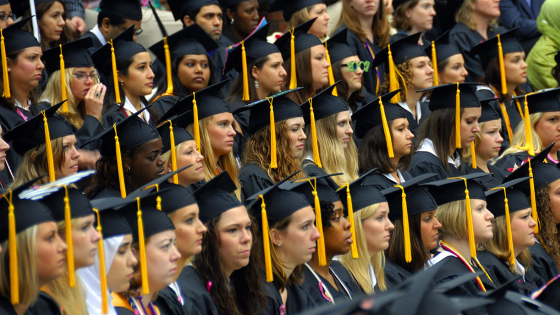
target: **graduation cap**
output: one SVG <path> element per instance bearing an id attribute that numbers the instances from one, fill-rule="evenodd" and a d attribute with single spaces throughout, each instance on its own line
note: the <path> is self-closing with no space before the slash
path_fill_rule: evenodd
<path id="1" fill-rule="evenodd" d="M 295 57 L 298 53 L 315 46 L 323 44 L 319 38 L 312 34 L 307 33 L 317 18 L 312 19 L 286 31 L 286 33 L 276 40 L 275 44 L 280 50 L 284 61 L 290 60 L 290 80 L 289 89 L 294 89 L 297 87 L 296 64 Z"/>
<path id="2" fill-rule="evenodd" d="M 496 37 L 491 38 L 471 48 L 470 53 L 472 55 L 479 55 L 480 57 L 483 68 L 487 68 L 489 63 L 493 58 L 498 57 L 499 62 L 502 93 L 503 95 L 507 95 L 507 86 L 504 59 L 506 54 L 514 52 L 523 52 L 524 50 L 520 43 L 514 38 L 517 27 L 502 34 L 497 34 Z"/>
<path id="3" fill-rule="evenodd" d="M 266 38 L 267 36 L 270 24 L 266 24 L 247 38 L 241 41 L 239 45 L 229 52 L 223 72 L 226 73 L 234 69 L 243 75 L 243 94 L 242 101 L 250 101 L 248 83 L 249 70 L 248 65 L 259 59 L 274 53 L 279 53 L 280 51 L 276 45 L 268 43 Z"/>
<path id="4" fill-rule="evenodd" d="M 199 207 L 199 218 L 203 223 L 207 223 L 213 218 L 231 209 L 242 206 L 241 202 L 237 198 L 234 193 L 237 187 L 228 172 L 224 171 L 213 178 L 193 193 Z"/>
<path id="5" fill-rule="evenodd" d="M 322 0 L 276 0 L 272 2 L 270 7 L 269 12 L 283 11 L 283 17 L 285 21 L 289 21 L 294 13 L 298 12 L 299 10 L 313 6 L 317 4 L 322 4 L 326 3 Z"/>
<path id="6" fill-rule="evenodd" d="M 8 246 L 10 261 L 9 259 L 10 298 L 13 305 L 19 304 L 19 283 L 18 258 L 17 249 L 18 245 L 17 241 L 17 234 L 33 226 L 46 222 L 54 222 L 52 215 L 48 208 L 40 202 L 31 200 L 19 199 L 18 194 L 45 176 L 40 176 L 18 187 L 11 189 L 4 193 L 0 199 L 0 238 L 0 243 L 10 241 Z M 23 243 L 18 246 L 25 246 Z M 26 266 L 30 268 L 34 266 Z"/>
<path id="7" fill-rule="evenodd" d="M 410 216 L 437 209 L 438 205 L 431 195 L 426 190 L 418 184 L 437 175 L 430 173 L 421 175 L 390 188 L 381 191 L 387 202 L 390 210 L 389 217 L 390 221 L 402 220 L 404 233 L 404 243 L 405 259 L 409 264 L 412 260 L 410 235 L 409 220 Z M 415 206 L 408 208 L 408 203 Z"/>
<path id="8" fill-rule="evenodd" d="M 225 9 L 229 8 L 234 5 L 248 0 L 219 0 L 220 6 Z"/>
<path id="9" fill-rule="evenodd" d="M 418 91 L 419 93 L 430 91 L 432 92 L 429 104 L 429 109 L 432 111 L 444 109 L 455 109 L 456 113 L 455 120 L 455 136 L 456 148 L 461 148 L 460 125 L 461 119 L 460 117 L 461 113 L 460 108 L 474 108 L 482 106 L 476 94 L 476 86 L 481 85 L 481 83 L 456 83 L 451 83 L 432 87 Z"/>
<path id="10" fill-rule="evenodd" d="M 184 16 L 187 15 L 193 20 L 195 20 L 194 12 L 200 9 L 201 7 L 211 5 L 219 5 L 218 0 L 168 0 L 169 6 L 175 20 L 183 19 Z"/>
<path id="11" fill-rule="evenodd" d="M 497 113 L 492 104 L 493 102 L 497 102 L 495 98 L 490 98 L 492 99 L 480 100 L 481 108 L 481 115 L 478 121 L 480 123 L 495 120 L 501 119 L 500 115 Z M 471 165 L 473 169 L 477 169 L 476 150 L 474 141 L 472 141 L 470 146 L 471 154 Z"/>
<path id="12" fill-rule="evenodd" d="M 344 29 L 328 39 L 327 42 L 327 46 L 329 53 L 330 59 L 333 64 L 345 58 L 358 55 L 348 44 L 347 38 L 348 34 L 348 29 L 344 27 Z"/>
<path id="13" fill-rule="evenodd" d="M 509 290 L 498 290 L 500 289 L 494 291 L 492 296 L 495 300 L 495 302 L 485 307 L 487 314 L 492 315 L 510 314 L 511 315 L 526 315 L 549 314 L 558 314 L 558 310 L 554 309 L 538 300 L 532 299 L 515 291 Z M 518 281 L 517 277 L 514 281 Z"/>
<path id="14" fill-rule="evenodd" d="M 133 40 L 134 32 L 134 24 L 133 24 L 106 44 L 93 53 L 91 56 L 96 69 L 107 76 L 113 76 L 114 88 L 116 96 L 116 103 L 121 105 L 120 90 L 118 84 L 119 83 L 117 75 L 117 62 L 119 62 L 130 58 L 141 52 L 146 52 L 146 50 L 141 44 L 137 43 Z"/>
<path id="15" fill-rule="evenodd" d="M 422 56 L 427 56 L 422 47 L 417 44 L 421 34 L 422 33 L 417 33 L 396 41 L 392 44 L 380 51 L 376 56 L 371 66 L 376 67 L 384 63 L 387 64 L 387 68 L 389 72 L 389 91 L 392 92 L 400 88 L 401 88 L 398 78 L 399 74 L 396 66 L 414 58 Z M 393 104 L 401 101 L 400 94 L 396 94 L 392 99 Z M 406 85 L 403 86 L 406 92 L 407 88 Z"/>
<path id="16" fill-rule="evenodd" d="M 306 102 L 300 105 L 306 125 L 308 123 L 311 127 L 313 150 L 313 161 L 322 169 L 322 165 L 320 157 L 318 143 L 316 127 L 316 121 L 338 113 L 348 111 L 349 109 L 345 101 L 338 97 L 333 95 L 333 92 L 337 84 L 341 82 L 340 80 L 334 84 L 317 94 Z"/>
<path id="17" fill-rule="evenodd" d="M 559 179 L 560 179 L 560 171 L 556 165 L 547 162 L 546 159 L 554 144 L 553 143 L 532 158 L 528 158 L 525 163 L 521 165 L 505 178 L 502 183 L 505 183 L 523 177 L 530 177 L 529 184 L 519 184 L 518 187 L 528 196 L 530 196 L 532 212 L 532 216 L 537 224 L 535 227 L 535 233 L 538 233 L 540 226 L 537 210 L 536 203 L 535 191 Z"/>
<path id="18" fill-rule="evenodd" d="M 102 0 L 99 5 L 100 12 L 109 12 L 114 15 L 128 19 L 134 21 L 142 21 L 142 11 L 140 2 L 137 0 Z"/>
<path id="19" fill-rule="evenodd" d="M 26 11 L 31 9 L 30 8 L 30 1 L 8 1 L 11 5 L 12 12 L 18 17 L 23 16 Z M 40 5 L 46 3 L 54 1 L 52 0 L 34 0 L 34 6 L 36 7 Z"/>
<path id="20" fill-rule="evenodd" d="M 305 196 L 292 190 L 294 187 L 289 186 L 279 187 L 301 171 L 297 171 L 274 185 L 264 189 L 246 199 L 247 208 L 251 210 L 252 214 L 262 223 L 260 227 L 263 235 L 264 255 L 265 260 L 266 282 L 273 282 L 273 277 L 271 260 L 269 226 L 272 226 L 296 212 L 311 205 Z"/>
<path id="21" fill-rule="evenodd" d="M 431 58 L 434 71 L 434 86 L 439 85 L 438 72 L 438 63 L 442 62 L 452 56 L 457 55 L 461 53 L 455 44 L 450 43 L 449 39 L 449 35 L 451 30 L 447 30 L 430 44 L 429 46 L 424 49 L 425 53 Z"/>
<path id="22" fill-rule="evenodd" d="M 556 309 L 556 310 L 560 310 L 560 302 L 558 298 L 560 291 L 560 280 L 559 282 L 560 275 L 557 275 L 546 284 L 544 285 L 532 294 L 531 297 L 533 300 L 537 300 L 546 304 Z"/>
<path id="23" fill-rule="evenodd" d="M 184 125 L 178 125 L 175 121 L 180 119 L 181 116 L 192 115 L 189 111 L 185 113 L 174 117 L 164 122 L 158 126 L 157 130 L 162 140 L 163 150 L 162 148 L 161 154 L 165 154 L 166 152 L 171 151 L 172 170 L 175 171 L 177 170 L 177 161 L 176 146 L 186 141 L 195 140 L 193 136 L 185 129 L 187 127 Z M 178 184 L 178 176 L 174 176 L 173 179 L 175 184 Z"/>

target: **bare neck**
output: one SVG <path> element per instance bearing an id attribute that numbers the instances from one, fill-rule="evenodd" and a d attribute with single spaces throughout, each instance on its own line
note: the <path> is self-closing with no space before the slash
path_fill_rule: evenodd
<path id="1" fill-rule="evenodd" d="M 177 281 L 177 280 L 181 273 L 186 263 L 186 262 L 190 257 L 191 256 L 182 255 L 180 259 L 177 262 L 176 274 L 175 275 L 173 279 L 174 282 Z"/>
<path id="2" fill-rule="evenodd" d="M 369 40 L 373 43 L 374 39 L 373 28 L 373 18 L 371 17 L 365 17 L 358 14 L 358 18 L 361 26 L 362 31 L 364 31 Z"/>
<path id="3" fill-rule="evenodd" d="M 127 97 L 129 101 L 134 107 L 137 111 L 141 110 L 142 109 L 142 105 L 141 101 L 140 96 L 132 96 L 132 97 L 127 95 L 126 97 Z"/>
<path id="4" fill-rule="evenodd" d="M 476 29 L 479 34 L 485 39 L 487 40 L 488 38 L 488 29 L 492 20 L 486 17 L 476 14 L 475 15 Z"/>
<path id="5" fill-rule="evenodd" d="M 478 168 L 479 168 L 485 172 L 488 173 L 490 173 L 486 160 L 482 158 L 477 155 L 476 157 L 477 167 Z"/>
<path id="6" fill-rule="evenodd" d="M 313 268 L 313 270 L 326 279 L 330 276 L 330 272 L 329 270 L 331 261 L 332 261 L 333 256 L 331 255 L 326 255 L 326 265 L 324 266 L 320 266 L 319 264 L 319 260 L 317 252 L 315 252 L 312 257 L 312 261 L 309 261 L 309 265 Z"/>

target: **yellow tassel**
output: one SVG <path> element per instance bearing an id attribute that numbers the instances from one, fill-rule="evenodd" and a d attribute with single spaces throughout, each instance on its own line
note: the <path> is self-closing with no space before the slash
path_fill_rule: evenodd
<path id="1" fill-rule="evenodd" d="M 347 194 L 348 221 L 352 224 L 351 225 L 350 230 L 352 234 L 351 236 L 352 240 L 351 248 L 352 258 L 356 260 L 359 256 L 359 255 L 356 242 L 355 221 L 354 223 L 353 207 L 351 195 L 350 188 L 349 184 L 346 184 Z"/>
<path id="2" fill-rule="evenodd" d="M 290 59 L 290 63 L 291 69 L 290 67 L 291 75 L 290 80 L 289 89 L 293 89 L 297 88 L 296 64 L 295 61 L 295 38 L 294 31 L 293 27 L 290 31 L 291 37 L 290 46 L 291 52 Z"/>
<path id="3" fill-rule="evenodd" d="M 164 50 L 166 66 L 167 87 L 166 92 L 163 94 L 168 95 L 173 95 L 174 91 L 173 87 L 172 76 L 171 62 L 170 51 L 167 39 L 167 37 L 163 37 L 164 46 Z"/>
<path id="4" fill-rule="evenodd" d="M 126 190 L 124 178 L 124 174 L 123 169 L 121 152 L 119 140 L 117 133 L 117 131 L 116 124 L 113 125 L 115 132 L 115 141 L 116 155 L 118 174 L 119 180 L 119 184 L 121 196 L 123 198 L 127 197 L 126 196 Z"/>
<path id="5" fill-rule="evenodd" d="M 49 131 L 48 122 L 45 112 L 46 111 L 42 111 L 43 118 L 44 124 L 45 140 L 47 155 L 49 178 L 49 182 L 54 182 L 56 179 L 54 168 L 53 154 Z"/>
<path id="6" fill-rule="evenodd" d="M 510 253 L 509 262 L 511 267 L 515 265 L 515 255 L 513 245 L 511 226 L 510 217 L 509 207 L 508 200 L 506 194 L 506 189 L 502 187 L 504 191 L 505 199 L 504 198 L 505 207 L 506 223 L 507 231 L 508 245 Z"/>
<path id="7" fill-rule="evenodd" d="M 386 142 L 387 144 L 387 149 L 389 157 L 392 158 L 394 157 L 393 147 L 392 140 L 388 123 L 383 103 L 381 97 L 379 97 L 380 113 L 381 111 L 382 120 L 382 124 Z"/>
<path id="8" fill-rule="evenodd" d="M 270 124 L 271 142 L 270 147 L 271 145 L 271 159 L 270 168 L 274 169 L 277 168 L 277 145 L 276 141 L 275 122 L 273 106 L 273 99 L 271 98 L 267 98 L 270 104 Z"/>
<path id="9" fill-rule="evenodd" d="M 5 42 L 2 29 L 0 29 L 0 43 L 2 58 L 3 80 L 3 97 L 9 99 L 7 98 L 11 98 L 11 95 L 9 83 L 9 79 L 7 61 L 5 46 Z"/>
<path id="10" fill-rule="evenodd" d="M 142 294 L 144 295 L 149 294 L 148 276 L 147 267 L 145 247 L 145 243 L 144 230 L 143 224 L 142 213 L 140 205 L 140 197 L 136 197 L 137 203 L 138 229 L 139 247 L 140 255 L 141 276 L 142 280 Z"/>
<path id="11" fill-rule="evenodd" d="M 469 193 L 467 186 L 467 180 L 465 179 L 464 178 L 466 190 L 465 188 L 466 199 L 467 219 L 469 238 L 469 245 L 472 259 L 476 257 L 476 245 L 474 235 L 474 231 L 472 218 L 472 214 L 471 203 Z"/>
<path id="12" fill-rule="evenodd" d="M 521 107 L 518 99 L 515 100 L 515 101 L 517 109 L 518 109 L 518 113 L 520 114 L 522 120 L 523 118 L 524 120 L 524 112 Z M 514 90 L 513 92 L 513 97 L 517 97 L 518 96 L 516 92 Z M 527 94 L 531 94 L 533 93 L 529 93 Z"/>
<path id="13" fill-rule="evenodd" d="M 400 185 L 395 185 L 395 187 L 400 188 L 402 192 L 402 211 L 403 221 L 404 241 L 405 261 L 408 263 L 412 262 L 411 246 L 410 235 L 409 221 L 407 205 L 405 189 Z"/>
<path id="14" fill-rule="evenodd" d="M 271 283 L 273 280 L 273 275 L 271 258 L 270 245 L 270 239 L 268 221 L 267 217 L 266 206 L 263 195 L 258 195 L 261 199 L 261 210 L 262 220 L 263 240 L 265 261 L 266 281 Z"/>
<path id="15" fill-rule="evenodd" d="M 66 80 L 65 67 L 65 63 L 63 57 L 62 45 L 60 44 L 59 43 L 60 51 L 60 66 L 61 86 L 61 94 L 62 100 L 66 100 L 67 99 Z M 63 113 L 68 113 L 68 105 L 66 101 L 62 106 L 63 110 Z"/>
<path id="16" fill-rule="evenodd" d="M 198 116 L 198 109 L 195 94 L 195 92 L 193 92 L 193 102 L 192 100 L 193 108 L 193 115 L 194 117 L 193 122 L 193 126 L 194 136 L 197 148 L 197 151 L 199 151 L 199 153 L 201 148 L 200 139 L 199 121 Z"/>
<path id="17" fill-rule="evenodd" d="M 65 216 L 65 234 L 67 246 L 67 266 L 68 270 L 69 286 L 73 288 L 75 287 L 75 269 L 74 262 L 73 243 L 72 236 L 71 215 L 71 211 L 69 198 L 68 193 L 68 188 L 65 184 L 65 195 L 64 199 L 65 211 L 64 210 Z"/>
<path id="18" fill-rule="evenodd" d="M 309 181 L 313 189 L 312 193 L 314 197 L 314 204 L 316 220 L 316 226 L 320 234 L 320 238 L 317 241 L 317 249 L 319 264 L 319 266 L 326 266 L 327 264 L 326 260 L 325 243 L 323 228 L 322 219 L 322 215 L 321 211 L 320 202 L 317 191 L 317 185 L 316 178 L 314 178 L 314 185 Z"/>
<path id="19" fill-rule="evenodd" d="M 376 68 L 375 67 L 376 73 L 375 75 L 376 79 L 375 96 L 379 96 L 379 87 L 380 83 L 379 76 L 377 74 L 378 69 Z"/>
<path id="20" fill-rule="evenodd" d="M 106 271 L 105 267 L 104 252 L 103 240 L 101 223 L 99 211 L 95 208 L 92 209 L 96 212 L 97 218 L 97 231 L 100 236 L 98 243 L 98 249 L 99 269 L 101 296 L 101 308 L 102 314 L 108 314 L 108 307 L 107 286 Z"/>
<path id="21" fill-rule="evenodd" d="M 475 150 L 475 146 L 474 141 L 472 141 L 470 147 L 471 151 L 471 155 L 472 167 L 473 169 L 477 169 L 476 154 Z"/>
<path id="22" fill-rule="evenodd" d="M 537 210 L 536 204 L 535 187 L 534 182 L 533 171 L 531 161 L 531 159 L 528 159 L 527 163 L 529 163 L 529 174 L 530 180 L 529 178 L 531 198 L 532 217 L 536 224 L 534 230 L 534 231 L 536 235 L 539 231 L 540 227 L 540 223 Z"/>
<path id="23" fill-rule="evenodd" d="M 456 103 L 456 108 L 455 106 L 456 111 L 455 116 L 455 126 L 456 130 L 455 135 L 456 147 L 457 149 L 461 148 L 461 144 L 460 125 L 461 120 L 460 111 L 460 94 L 459 83 L 457 82 Z"/>
<path id="24" fill-rule="evenodd" d="M 242 65 L 243 85 L 243 93 L 242 100 L 245 101 L 250 101 L 249 89 L 248 82 L 248 73 L 246 55 L 246 49 L 244 44 L 244 40 L 239 43 L 241 44 L 242 54 Z"/>
<path id="25" fill-rule="evenodd" d="M 9 246 L 10 268 L 10 285 L 11 303 L 15 305 L 19 304 L 19 279 L 18 262 L 17 251 L 16 228 L 15 215 L 14 211 L 14 207 L 12 203 L 12 193 L 13 192 L 9 191 L 9 200 L 4 194 L 3 197 L 8 201 L 9 205 L 8 209 L 9 211 Z"/>
<path id="26" fill-rule="evenodd" d="M 497 34 L 498 46 L 499 68 L 500 66 L 500 75 L 502 90 L 502 96 L 506 96 L 508 92 L 507 88 L 507 84 L 505 70 L 504 56 L 503 49 L 500 37 L 500 34 Z"/>
<path id="27" fill-rule="evenodd" d="M 511 127 L 508 113 L 504 103 L 503 102 L 499 102 L 504 117 L 504 121 L 506 125 L 506 129 L 510 142 L 513 138 L 513 132 Z"/>
<path id="28" fill-rule="evenodd" d="M 523 116 L 527 117 L 524 119 L 525 127 L 526 142 L 526 146 L 528 149 L 528 153 L 532 156 L 536 155 L 535 154 L 533 145 L 531 128 L 530 123 L 530 119 L 528 106 L 527 95 L 525 95 L 524 108 L 525 115 Z"/>
<path id="29" fill-rule="evenodd" d="M 396 66 L 393 60 L 391 49 L 391 45 L 389 43 L 388 48 L 388 52 L 389 74 L 389 92 L 397 91 L 400 87 L 400 85 L 396 76 L 396 72 L 397 72 Z M 392 103 L 397 103 L 401 101 L 400 93 L 397 93 L 391 100 Z"/>
<path id="30" fill-rule="evenodd" d="M 312 103 L 312 98 L 309 99 L 310 109 L 310 116 L 311 126 L 312 136 L 313 158 L 314 162 L 318 167 L 322 168 L 322 165 L 319 152 L 317 134 L 315 117 L 313 108 Z"/>
<path id="31" fill-rule="evenodd" d="M 169 124 L 170 124 L 169 128 L 170 132 L 170 142 L 171 150 L 170 148 L 171 154 L 172 166 L 172 170 L 173 172 L 177 171 L 177 159 L 175 143 L 173 127 L 172 123 L 169 119 Z M 173 180 L 174 184 L 178 185 L 178 174 L 174 174 L 173 176 Z"/>
<path id="32" fill-rule="evenodd" d="M 112 69 L 115 93 L 116 101 L 117 104 L 121 104 L 121 102 L 118 78 L 116 66 L 116 60 L 114 48 L 113 44 L 113 40 L 112 39 L 108 42 L 111 46 Z"/>
<path id="33" fill-rule="evenodd" d="M 436 48 L 435 41 L 432 41 L 432 67 L 434 71 L 433 80 L 433 86 L 438 86 L 439 84 L 438 72 L 437 59 Z"/>
<path id="34" fill-rule="evenodd" d="M 327 41 L 325 41 L 326 59 L 329 64 L 330 65 L 328 69 L 329 85 L 331 86 L 335 84 L 334 73 L 333 75 L 332 65 L 328 49 L 327 45 Z M 338 96 L 337 89 L 338 88 L 334 87 L 331 95 L 336 96 Z"/>

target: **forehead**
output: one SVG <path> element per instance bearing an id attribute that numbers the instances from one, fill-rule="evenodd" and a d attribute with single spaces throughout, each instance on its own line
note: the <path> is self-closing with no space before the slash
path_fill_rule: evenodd
<path id="1" fill-rule="evenodd" d="M 210 14 L 222 14 L 222 10 L 221 9 L 218 5 L 212 4 L 213 5 L 209 5 L 201 7 L 199 11 L 199 14 L 203 15 Z"/>

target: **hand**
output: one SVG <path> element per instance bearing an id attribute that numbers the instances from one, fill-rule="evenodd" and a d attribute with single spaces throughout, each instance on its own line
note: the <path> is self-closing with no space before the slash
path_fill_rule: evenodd
<path id="1" fill-rule="evenodd" d="M 78 163 L 79 167 L 80 170 L 95 169 L 96 164 L 97 160 L 101 157 L 98 151 L 93 151 L 78 149 L 80 156 L 78 159 Z"/>
<path id="2" fill-rule="evenodd" d="M 66 19 L 66 24 L 69 28 L 72 33 L 75 34 L 79 34 L 80 36 L 84 34 L 86 30 L 86 24 L 83 18 L 82 18 L 78 16 L 75 16 L 70 19 Z"/>
<path id="3" fill-rule="evenodd" d="M 90 115 L 99 119 L 101 118 L 104 97 L 107 89 L 103 84 L 99 83 L 100 84 L 93 85 L 90 89 L 86 95 L 84 100 L 85 106 L 86 115 Z"/>

